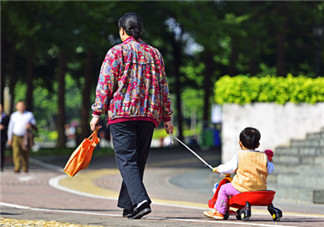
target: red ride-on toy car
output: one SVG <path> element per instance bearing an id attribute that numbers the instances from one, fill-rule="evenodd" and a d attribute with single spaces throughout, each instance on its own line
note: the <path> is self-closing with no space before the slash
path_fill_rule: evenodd
<path id="1" fill-rule="evenodd" d="M 267 190 L 263 191 L 257 191 L 245 192 L 238 194 L 234 196 L 229 199 L 229 204 L 228 211 L 224 218 L 226 220 L 228 219 L 230 214 L 234 214 L 238 220 L 248 221 L 251 216 L 251 206 L 268 206 L 268 210 L 272 217 L 274 221 L 280 221 L 282 214 L 281 210 L 273 206 L 272 202 L 274 198 L 275 191 Z M 210 208 L 214 208 L 217 198 L 220 187 L 224 184 L 229 183 L 233 180 L 228 173 L 223 180 L 222 179 L 217 188 L 212 199 L 210 200 L 208 204 Z M 230 211 L 230 207 L 239 209 L 236 212 L 231 210 Z"/>

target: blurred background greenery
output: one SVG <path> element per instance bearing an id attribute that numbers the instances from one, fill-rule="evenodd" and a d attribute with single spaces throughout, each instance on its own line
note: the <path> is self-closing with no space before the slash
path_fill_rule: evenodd
<path id="1" fill-rule="evenodd" d="M 231 102 L 230 93 L 241 97 L 232 102 L 241 104 L 259 101 L 263 101 L 269 97 L 255 98 L 263 88 L 273 93 L 262 92 L 272 97 L 267 101 L 282 103 L 286 101 L 278 101 L 276 92 L 283 88 L 275 86 L 283 80 L 277 78 L 286 78 L 285 82 L 296 76 L 295 84 L 308 83 L 306 79 L 323 76 L 323 59 L 324 1 L 216 1 L 21 1 L 1 1 L 1 99 L 7 113 L 14 111 L 14 103 L 22 99 L 26 101 L 27 108 L 34 113 L 40 130 L 37 136 L 38 141 L 53 142 L 57 148 L 65 148 L 69 139 L 67 128 L 74 128 L 74 138 L 77 142 L 90 135 L 89 122 L 91 115 L 90 107 L 94 100 L 95 88 L 101 64 L 108 49 L 121 42 L 118 35 L 117 20 L 126 12 L 136 12 L 141 15 L 144 23 L 143 40 L 159 49 L 164 57 L 175 112 L 173 121 L 177 128 L 177 135 L 181 138 L 198 136 L 211 126 L 211 105 L 216 102 L 221 104 Z M 154 140 L 167 137 L 161 126 L 154 134 Z M 243 95 L 237 93 L 238 89 L 250 87 Z M 240 75 L 233 83 L 225 79 Z M 313 85 L 307 84 L 307 89 L 313 93 Z M 324 101 L 320 99 L 310 99 L 310 103 Z"/>

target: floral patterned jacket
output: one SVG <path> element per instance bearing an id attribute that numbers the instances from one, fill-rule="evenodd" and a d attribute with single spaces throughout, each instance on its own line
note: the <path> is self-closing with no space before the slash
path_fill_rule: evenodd
<path id="1" fill-rule="evenodd" d="M 171 109 L 169 90 L 166 77 L 164 64 L 162 56 L 157 49 L 145 43 L 140 39 L 136 40 L 131 36 L 122 43 L 111 48 L 106 55 L 101 68 L 96 91 L 96 97 L 95 102 L 92 106 L 93 114 L 99 116 L 105 112 L 108 124 L 126 121 L 143 120 L 152 122 L 157 126 L 162 119 L 165 122 L 171 120 L 171 116 L 173 112 Z"/>

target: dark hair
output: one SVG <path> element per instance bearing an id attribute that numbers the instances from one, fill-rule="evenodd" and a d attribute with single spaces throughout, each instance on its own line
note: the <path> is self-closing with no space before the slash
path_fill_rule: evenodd
<path id="1" fill-rule="evenodd" d="M 244 147 L 250 149 L 254 149 L 258 147 L 259 146 L 259 142 L 261 137 L 260 133 L 257 129 L 250 127 L 246 127 L 240 134 L 240 140 Z"/>
<path id="2" fill-rule="evenodd" d="M 132 12 L 131 13 L 127 13 L 122 16 L 118 21 L 118 27 L 124 29 L 127 35 L 132 36 L 136 39 L 140 38 L 143 29 L 143 25 L 141 17 L 137 14 Z"/>
<path id="3" fill-rule="evenodd" d="M 25 100 L 21 99 L 17 101 L 16 104 L 20 102 L 24 103 L 25 104 L 26 104 Z"/>

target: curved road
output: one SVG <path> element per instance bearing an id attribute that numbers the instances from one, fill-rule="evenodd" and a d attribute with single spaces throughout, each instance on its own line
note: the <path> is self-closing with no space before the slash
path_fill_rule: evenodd
<path id="1" fill-rule="evenodd" d="M 37 220 L 44 220 L 86 225 L 107 226 L 213 226 L 267 226 L 324 226 L 324 206 L 304 205 L 294 205 L 275 202 L 276 206 L 283 210 L 283 217 L 280 222 L 273 222 L 265 207 L 252 208 L 252 216 L 248 222 L 237 221 L 232 215 L 227 221 L 219 221 L 207 218 L 201 213 L 207 209 L 207 202 L 212 197 L 211 190 L 214 182 L 221 180 L 188 152 L 179 149 L 171 151 L 155 150 L 151 152 L 144 178 L 147 189 L 153 201 L 152 208 L 152 213 L 139 220 L 129 220 L 121 217 L 122 210 L 115 205 L 121 181 L 113 156 L 101 157 L 94 157 L 88 169 L 81 172 L 71 179 L 61 170 L 68 158 L 52 157 L 32 159 L 29 173 L 13 174 L 11 163 L 7 164 L 5 171 L 0 175 L 1 185 L 1 217 L 12 219 Z M 201 156 L 213 165 L 217 165 L 218 155 L 212 151 L 199 151 Z"/>

